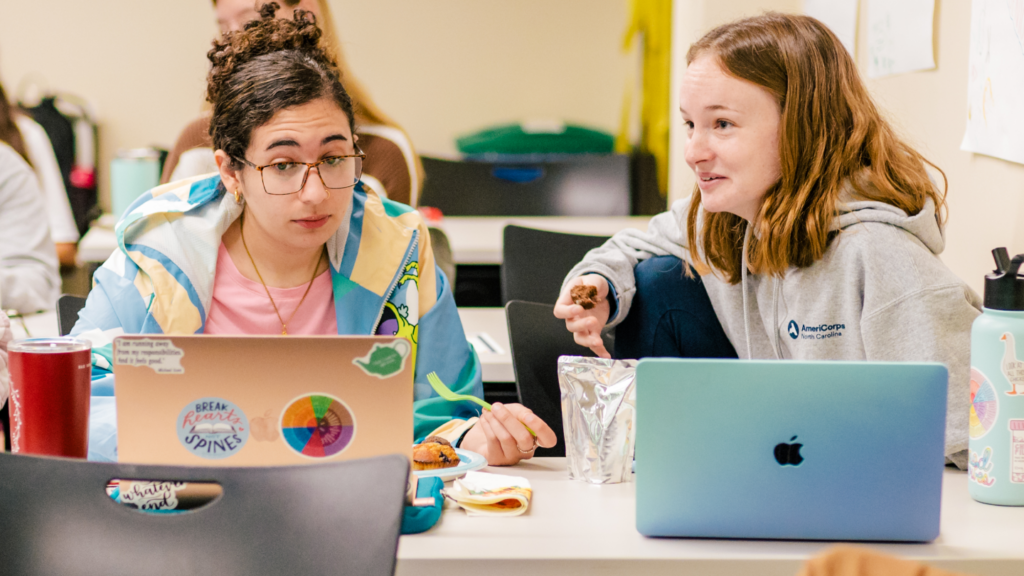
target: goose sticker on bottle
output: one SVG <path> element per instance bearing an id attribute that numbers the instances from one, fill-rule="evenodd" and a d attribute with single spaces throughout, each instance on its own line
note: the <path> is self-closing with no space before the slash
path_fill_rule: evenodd
<path id="1" fill-rule="evenodd" d="M 401 372 L 404 368 L 405 362 L 411 352 L 411 345 L 407 340 L 399 339 L 386 344 L 374 343 L 370 351 L 366 356 L 354 359 L 353 363 L 360 368 L 367 374 L 383 379 L 390 377 Z"/>
<path id="2" fill-rule="evenodd" d="M 220 398 L 209 397 L 196 400 L 185 407 L 181 412 L 177 421 L 177 432 L 180 442 L 190 452 L 205 459 L 223 459 L 237 453 L 245 444 L 249 437 L 250 427 L 246 415 L 233 403 Z"/>
<path id="3" fill-rule="evenodd" d="M 1006 332 L 999 339 L 1004 342 L 1004 354 L 1001 363 L 1002 374 L 1008 382 L 1011 388 L 1005 394 L 1012 396 L 1024 396 L 1024 361 L 1018 360 L 1017 357 L 1014 337 L 1012 333 Z"/>

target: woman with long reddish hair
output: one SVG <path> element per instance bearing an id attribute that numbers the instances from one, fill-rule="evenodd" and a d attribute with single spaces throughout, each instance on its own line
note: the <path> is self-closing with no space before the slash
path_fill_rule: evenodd
<path id="1" fill-rule="evenodd" d="M 878 111 L 843 45 L 827 27 L 811 17 L 770 13 L 717 27 L 689 48 L 680 96 L 681 118 L 688 132 L 684 158 L 698 178 L 694 193 L 652 220 L 647 231 L 625 230 L 591 253 L 570 272 L 555 309 L 580 344 L 608 357 L 599 334 L 616 326 L 616 357 L 659 356 L 823 360 L 938 361 L 949 367 L 946 457 L 958 466 L 966 468 L 970 326 L 980 309 L 979 297 L 937 258 L 944 247 L 945 186 L 939 191 L 926 166 L 945 182 L 945 174 L 899 138 Z M 579 284 L 596 286 L 600 303 L 589 311 L 574 303 L 568 290 Z"/>

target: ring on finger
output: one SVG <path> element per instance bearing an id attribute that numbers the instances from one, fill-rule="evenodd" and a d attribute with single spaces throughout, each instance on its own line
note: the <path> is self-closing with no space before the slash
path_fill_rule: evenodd
<path id="1" fill-rule="evenodd" d="M 536 437 L 534 437 L 533 442 L 533 446 L 526 450 L 521 449 L 517 443 L 516 446 L 520 453 L 527 454 L 532 452 L 539 446 L 538 441 Z"/>

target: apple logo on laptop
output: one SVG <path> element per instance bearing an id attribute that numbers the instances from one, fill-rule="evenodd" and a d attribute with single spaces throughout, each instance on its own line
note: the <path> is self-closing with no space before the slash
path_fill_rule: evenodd
<path id="1" fill-rule="evenodd" d="M 798 443 L 778 443 L 774 449 L 774 455 L 775 459 L 780 465 L 785 466 L 789 465 L 794 466 L 800 465 L 804 459 L 799 453 L 802 444 Z M 792 442 L 798 437 L 794 436 L 789 440 Z"/>

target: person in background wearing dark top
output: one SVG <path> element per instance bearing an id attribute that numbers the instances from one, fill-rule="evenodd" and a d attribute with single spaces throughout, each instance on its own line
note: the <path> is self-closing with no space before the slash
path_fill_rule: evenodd
<path id="1" fill-rule="evenodd" d="M 367 155 L 362 176 L 364 183 L 388 199 L 416 207 L 423 177 L 422 166 L 409 138 L 399 126 L 379 109 L 350 71 L 342 54 L 327 0 L 282 0 L 283 5 L 277 12 L 278 18 L 290 18 L 295 10 L 301 8 L 314 14 L 324 33 L 323 41 L 338 63 L 343 83 L 355 102 L 355 119 L 359 149 Z M 193 121 L 182 131 L 164 166 L 161 183 L 179 180 L 187 177 L 217 171 L 209 132 L 210 116 L 207 112 Z M 244 24 L 258 18 L 258 0 L 213 0 L 221 33 L 240 30 Z"/>

